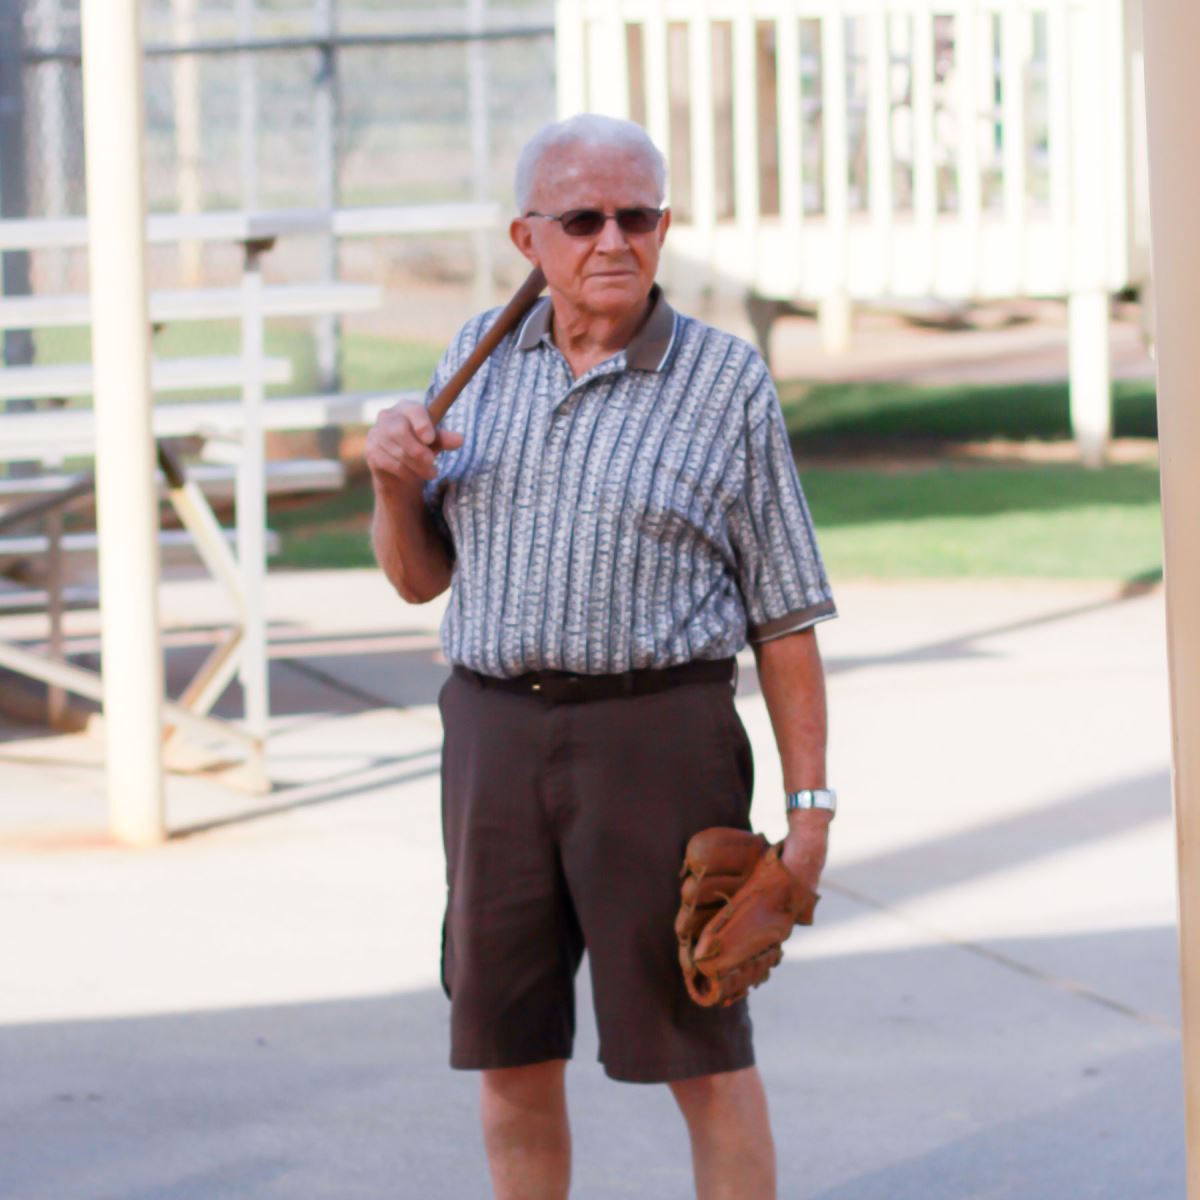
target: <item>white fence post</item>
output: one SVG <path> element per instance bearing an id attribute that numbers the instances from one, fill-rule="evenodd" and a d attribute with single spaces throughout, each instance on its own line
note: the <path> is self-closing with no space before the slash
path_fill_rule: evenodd
<path id="1" fill-rule="evenodd" d="M 777 28 L 777 55 L 780 203 L 780 218 L 785 235 L 786 266 L 783 274 L 789 289 L 795 289 L 801 271 L 800 250 L 801 227 L 804 219 L 803 186 L 803 119 L 800 103 L 801 58 L 800 49 L 799 16 L 795 0 L 785 0 Z"/>
<path id="2" fill-rule="evenodd" d="M 561 119 L 587 109 L 589 96 L 587 73 L 586 26 L 581 0 L 556 0 L 555 37 L 557 109 Z"/>
<path id="3" fill-rule="evenodd" d="M 1108 332 L 1108 198 L 1110 182 L 1106 169 L 1106 141 L 1110 135 L 1105 116 L 1105 24 L 1102 6 L 1072 7 L 1067 16 L 1068 43 L 1064 63 L 1069 73 L 1069 104 L 1068 145 L 1062 153 L 1068 166 L 1069 255 L 1067 272 L 1072 285 L 1069 300 L 1070 407 L 1072 427 L 1083 463 L 1094 468 L 1103 464 L 1112 430 Z"/>
<path id="4" fill-rule="evenodd" d="M 935 227 L 937 219 L 937 188 L 934 133 L 933 79 L 934 71 L 933 41 L 934 35 L 931 9 L 923 5 L 914 11 L 912 19 L 913 214 L 917 235 L 913 283 L 914 291 L 932 293 L 937 273 Z"/>
<path id="5" fill-rule="evenodd" d="M 1001 80 L 1003 136 L 1002 159 L 1004 224 L 1008 233 L 1011 287 L 1013 294 L 1020 294 L 1025 285 L 1025 232 L 1028 201 L 1026 159 L 1029 142 L 1026 121 L 1027 70 L 1030 56 L 1030 32 L 1028 15 L 1012 6 L 1003 11 L 1001 29 L 1002 55 Z"/>
<path id="6" fill-rule="evenodd" d="M 832 272 L 830 288 L 820 301 L 818 318 L 822 342 L 828 353 L 845 353 L 851 345 L 853 312 L 849 292 L 847 230 L 849 197 L 845 17 L 841 3 L 835 3 L 821 19 L 822 73 L 822 107 L 824 138 L 825 188 L 825 217 L 830 233 Z"/>
<path id="7" fill-rule="evenodd" d="M 1102 287 L 1072 292 L 1068 299 L 1070 418 L 1082 462 L 1089 467 L 1103 466 L 1111 433 L 1111 375 L 1109 363 L 1109 296 Z"/>
<path id="8" fill-rule="evenodd" d="M 957 189 L 958 217 L 964 253 L 971 258 L 964 273 L 966 286 L 961 298 L 965 300 L 978 293 L 980 252 L 981 184 L 978 138 L 979 119 L 977 70 L 980 22 L 977 18 L 975 0 L 968 0 L 956 10 L 954 31 L 958 114 L 957 139 Z M 985 21 L 991 18 L 985 11 L 980 14 Z"/>
<path id="9" fill-rule="evenodd" d="M 890 73 L 888 35 L 888 12 L 885 8 L 871 12 L 867 17 L 868 28 L 867 49 L 869 70 L 867 135 L 868 141 L 868 181 L 870 218 L 878 263 L 877 281 L 884 288 L 889 288 L 892 275 L 893 247 L 892 240 L 893 206 Z"/>
<path id="10" fill-rule="evenodd" d="M 165 800 L 161 757 L 163 669 L 159 642 L 157 516 L 158 506 L 151 416 L 143 158 L 143 102 L 139 0 L 82 0 L 82 35 L 92 295 L 104 300 L 94 305 L 92 348 L 95 377 L 97 489 L 107 782 L 111 831 L 118 840 L 136 844 L 160 841 L 165 835 Z"/>
<path id="11" fill-rule="evenodd" d="M 708 271 L 704 277 L 710 290 L 714 281 L 711 269 L 715 238 L 716 197 L 715 124 L 712 49 L 712 25 L 708 14 L 706 0 L 697 0 L 694 13 L 688 21 L 688 79 L 690 98 L 690 149 L 692 164 L 691 194 L 694 226 Z"/>
<path id="12" fill-rule="evenodd" d="M 758 152 L 758 103 L 756 57 L 756 25 L 752 11 L 743 8 L 733 22 L 733 122 L 734 210 L 740 241 L 749 271 L 757 273 L 757 232 L 760 220 L 760 164 Z"/>
<path id="13" fill-rule="evenodd" d="M 649 134 L 656 144 L 665 154 L 669 146 L 670 106 L 668 83 L 668 60 L 666 19 L 662 0 L 652 0 L 647 9 L 644 30 L 644 50 L 647 126 Z"/>

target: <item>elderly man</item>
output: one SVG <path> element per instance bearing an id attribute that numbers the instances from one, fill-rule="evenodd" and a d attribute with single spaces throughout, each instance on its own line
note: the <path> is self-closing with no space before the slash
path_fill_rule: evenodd
<path id="1" fill-rule="evenodd" d="M 683 848 L 694 832 L 714 825 L 748 827 L 753 764 L 732 700 L 733 656 L 750 638 L 780 753 L 790 809 L 783 861 L 814 889 L 824 863 L 833 796 L 826 789 L 824 679 L 812 626 L 835 613 L 772 384 L 760 355 L 742 341 L 673 311 L 653 281 L 671 216 L 664 207 L 665 163 L 642 129 L 630 123 L 586 114 L 545 128 L 526 146 L 519 163 L 512 241 L 546 275 L 549 291 L 476 376 L 438 430 L 421 404 L 400 405 L 382 415 L 366 447 L 376 491 L 374 543 L 380 565 L 404 599 L 420 603 L 452 588 L 441 636 L 453 673 L 439 697 L 444 724 L 443 813 L 449 875 L 442 978 L 451 1002 L 451 1065 L 482 1071 L 482 1122 L 495 1195 L 503 1200 L 558 1200 L 568 1194 L 571 1152 L 563 1081 L 574 1030 L 574 975 L 587 949 L 603 1067 L 616 1080 L 668 1083 L 687 1123 L 700 1200 L 775 1196 L 775 1161 L 764 1091 L 755 1067 L 747 1005 L 701 1009 L 685 995 L 672 928 Z M 439 389 L 497 315 L 470 320 L 448 351 L 429 394 Z"/>

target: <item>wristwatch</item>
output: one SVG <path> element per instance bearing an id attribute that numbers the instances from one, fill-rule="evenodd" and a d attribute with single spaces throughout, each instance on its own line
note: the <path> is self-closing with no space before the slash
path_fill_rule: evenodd
<path id="1" fill-rule="evenodd" d="M 786 809 L 789 813 L 796 810 L 813 809 L 820 809 L 828 812 L 832 815 L 836 814 L 837 800 L 837 795 L 836 791 L 826 788 L 804 789 L 786 794 Z"/>

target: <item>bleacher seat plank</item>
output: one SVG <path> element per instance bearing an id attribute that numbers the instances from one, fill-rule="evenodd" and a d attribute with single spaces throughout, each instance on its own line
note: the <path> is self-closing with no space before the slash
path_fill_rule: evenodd
<path id="1" fill-rule="evenodd" d="M 334 459 L 295 459 L 270 461 L 266 465 L 266 484 L 269 495 L 279 495 L 338 490 L 345 485 L 346 470 L 343 464 Z M 56 473 L 29 477 L 0 478 L 0 513 L 5 503 L 12 504 L 61 491 L 77 482 L 80 476 Z M 201 463 L 188 466 L 186 472 L 188 481 L 194 483 L 210 498 L 228 498 L 234 495 L 236 487 L 236 469 L 227 465 Z M 166 495 L 167 487 L 160 473 L 159 480 L 160 495 Z"/>
<path id="2" fill-rule="evenodd" d="M 464 203 L 315 210 L 226 211 L 191 214 L 152 214 L 147 218 L 146 235 L 149 243 L 173 243 L 183 241 L 247 242 L 286 236 L 329 234 L 337 236 L 403 235 L 497 229 L 501 222 L 501 209 L 496 203 Z M 0 250 L 76 247 L 87 246 L 88 228 L 86 217 L 63 218 L 25 218 L 0 221 Z"/>
<path id="3" fill-rule="evenodd" d="M 49 540 L 44 534 L 0 535 L 0 560 L 32 558 L 45 555 L 49 548 Z M 73 556 L 96 553 L 100 536 L 95 532 L 65 533 L 61 540 L 61 553 Z M 160 549 L 165 556 L 171 557 L 181 550 L 191 550 L 194 545 L 192 535 L 185 529 L 160 530 L 158 537 Z M 267 530 L 267 549 L 269 554 L 278 553 L 279 543 L 278 533 Z M 236 544 L 236 529 L 222 529 L 222 535 L 232 545 Z"/>
<path id="4" fill-rule="evenodd" d="M 331 284 L 274 285 L 262 288 L 260 313 L 268 318 L 368 311 L 380 307 L 383 289 L 373 285 Z M 0 329 L 29 329 L 77 326 L 91 323 L 92 297 L 85 293 L 51 295 L 10 296 L 0 299 Z M 153 291 L 149 297 L 150 319 L 158 324 L 173 321 L 230 319 L 239 317 L 245 309 L 245 297 L 240 287 Z"/>
<path id="5" fill-rule="evenodd" d="M 93 366 L 89 363 L 5 367 L 0 370 L 0 399 L 47 399 L 92 394 L 94 386 Z M 245 382 L 249 373 L 246 361 L 238 356 L 196 358 L 186 357 L 154 360 L 151 365 L 151 387 L 154 392 L 182 391 L 194 389 L 237 387 Z M 264 358 L 261 362 L 261 379 L 264 384 L 290 383 L 292 372 L 291 361 L 281 358 Z M 9 428 L 10 417 L 5 415 L 4 430 Z"/>
<path id="6" fill-rule="evenodd" d="M 407 392 L 321 394 L 308 396 L 268 398 L 263 402 L 262 423 L 266 431 L 296 431 L 317 429 L 330 425 L 370 425 L 380 412 L 402 400 L 421 400 L 423 393 Z M 70 454 L 89 452 L 94 443 L 95 429 L 94 412 L 89 408 L 5 414 L 0 425 L 0 461 L 35 459 L 51 453 Z M 155 437 L 226 436 L 238 434 L 244 425 L 245 415 L 241 401 L 186 402 L 156 405 L 151 415 Z"/>

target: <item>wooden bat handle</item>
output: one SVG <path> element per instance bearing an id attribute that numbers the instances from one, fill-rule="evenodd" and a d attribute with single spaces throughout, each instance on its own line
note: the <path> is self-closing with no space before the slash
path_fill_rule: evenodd
<path id="1" fill-rule="evenodd" d="M 478 370 L 507 334 L 515 328 L 537 300 L 547 283 L 541 269 L 535 267 L 461 366 L 429 404 L 428 410 L 435 426 L 441 422 L 451 405 Z"/>

